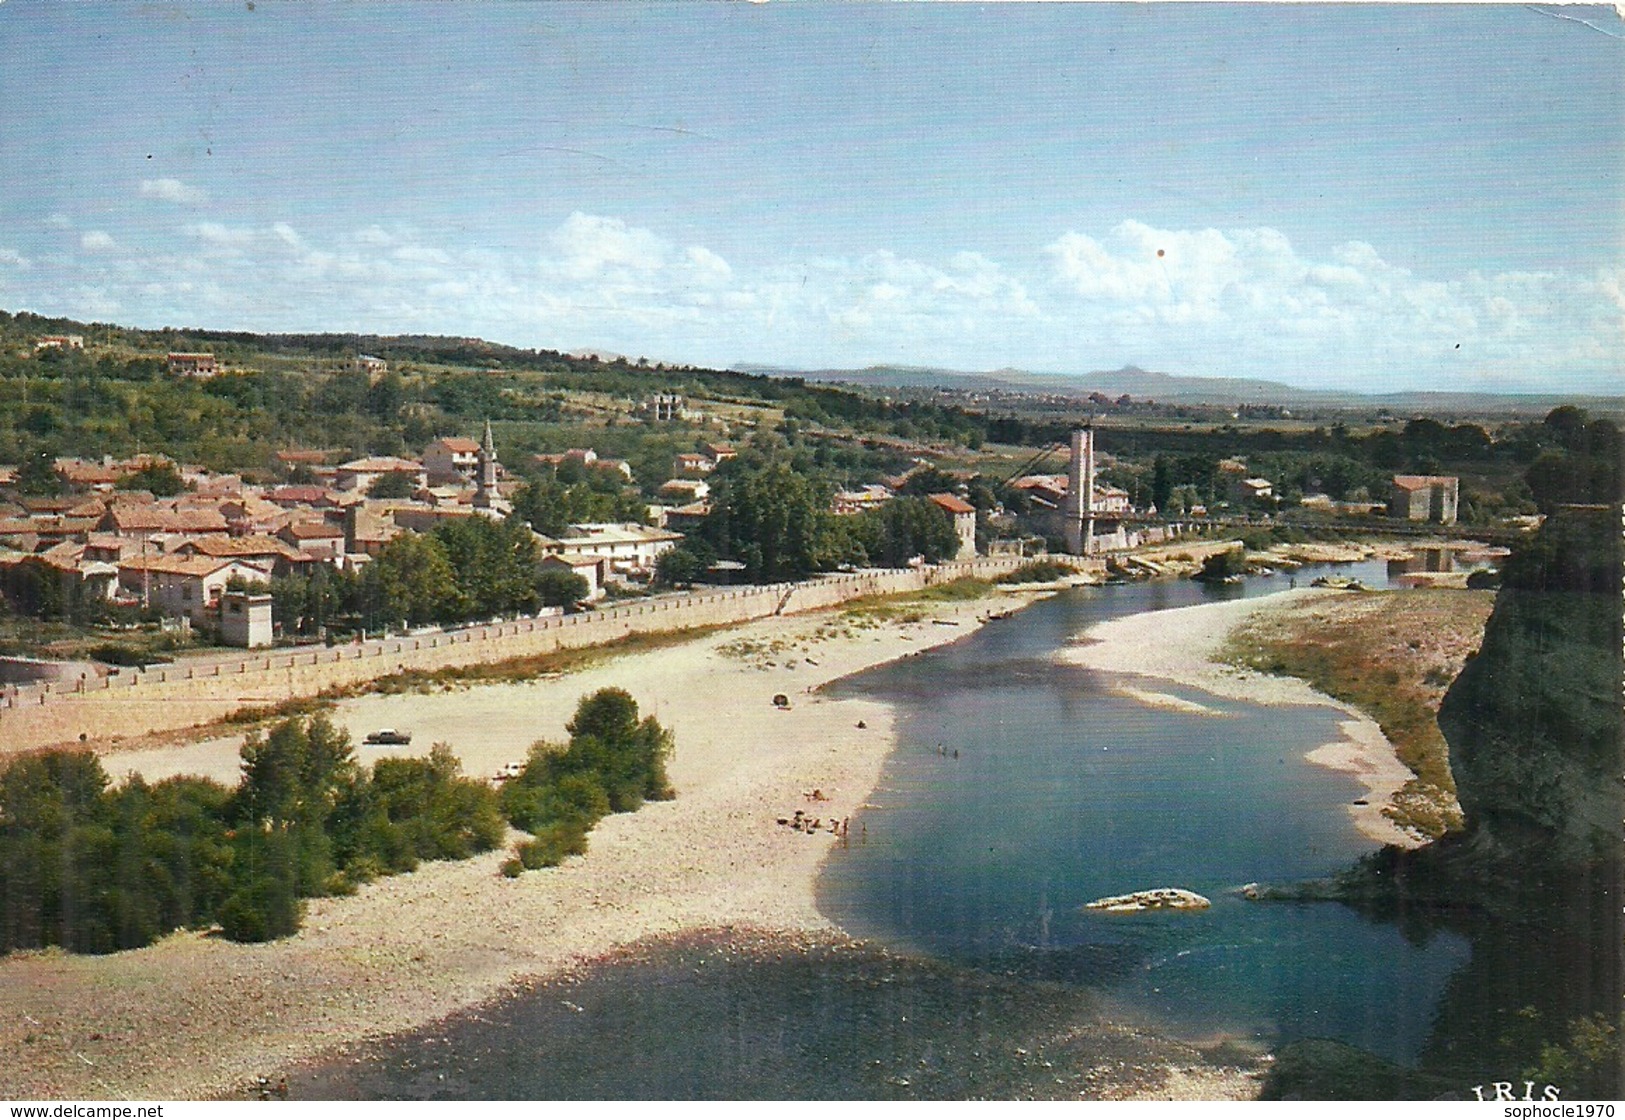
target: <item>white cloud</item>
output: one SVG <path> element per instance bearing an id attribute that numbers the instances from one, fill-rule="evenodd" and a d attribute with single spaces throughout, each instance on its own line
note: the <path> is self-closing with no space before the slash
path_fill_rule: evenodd
<path id="1" fill-rule="evenodd" d="M 408 262 L 443 265 L 451 263 L 452 257 L 445 251 L 436 247 L 413 243 L 398 246 L 391 254 L 395 259 Z"/>
<path id="2" fill-rule="evenodd" d="M 253 228 L 228 226 L 222 223 L 210 221 L 190 224 L 185 227 L 186 233 L 209 246 L 232 248 L 241 248 L 252 244 L 259 236 Z"/>
<path id="3" fill-rule="evenodd" d="M 811 368 L 893 362 L 971 369 L 1010 366 L 1077 372 L 1132 363 L 1178 373 L 1259 377 L 1369 388 L 1474 383 L 1501 387 L 1552 383 L 1611 388 L 1625 378 L 1625 295 L 1619 271 L 1418 276 L 1360 240 L 1305 253 L 1274 228 L 1164 230 L 1130 219 L 1105 230 L 1065 230 L 1030 257 L 1001 261 L 969 249 L 911 256 L 891 251 L 773 259 L 764 245 L 749 262 L 612 217 L 578 212 L 533 237 L 539 253 L 465 248 L 443 235 L 403 227 L 355 226 L 334 234 L 308 223 L 195 221 L 129 247 L 99 229 L 77 234 L 82 253 L 58 267 L 29 269 L 28 242 L 0 252 L 6 302 L 137 321 L 204 322 L 248 330 L 344 330 L 471 335 L 548 348 L 596 347 L 675 361 L 717 364 L 744 359 Z"/>
<path id="4" fill-rule="evenodd" d="M 582 279 L 599 275 L 609 270 L 625 270 L 637 273 L 650 273 L 664 267 L 671 248 L 669 243 L 648 230 L 629 226 L 621 220 L 574 212 L 548 236 L 548 244 L 559 254 L 553 261 L 567 276 Z"/>
<path id="5" fill-rule="evenodd" d="M 1321 375 L 1326 383 L 1359 384 L 1377 374 L 1436 383 L 1440 376 L 1475 378 L 1488 382 L 1519 374 L 1532 382 L 1557 372 L 1603 374 L 1595 357 L 1622 340 L 1620 323 L 1603 318 L 1605 278 L 1595 282 L 1570 275 L 1511 273 L 1430 280 L 1389 262 L 1368 242 L 1349 241 L 1331 248 L 1321 260 L 1305 257 L 1274 228 L 1165 230 L 1125 220 L 1100 239 L 1071 230 L 1046 247 L 1057 297 L 1053 311 L 1139 364 L 1156 363 L 1179 372 L 1280 377 Z"/>
<path id="6" fill-rule="evenodd" d="M 284 222 L 275 222 L 271 228 L 271 234 L 284 245 L 295 250 L 303 250 L 307 247 L 299 234 L 288 224 Z"/>
<path id="7" fill-rule="evenodd" d="M 202 188 L 187 184 L 176 178 L 162 178 L 150 180 L 141 180 L 139 187 L 140 196 L 180 204 L 199 204 L 208 201 L 208 194 Z"/>

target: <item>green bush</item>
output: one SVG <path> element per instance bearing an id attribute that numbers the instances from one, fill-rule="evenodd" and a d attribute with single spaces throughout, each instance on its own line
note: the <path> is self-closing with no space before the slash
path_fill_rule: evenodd
<path id="1" fill-rule="evenodd" d="M 673 795 L 664 767 L 671 748 L 671 735 L 652 719 L 639 720 L 636 702 L 623 690 L 607 688 L 582 699 L 569 726 L 570 743 L 563 747 L 543 742 L 536 743 L 520 776 L 507 784 L 501 795 L 502 811 L 514 827 L 533 833 L 533 840 L 520 844 L 519 858 L 526 868 L 554 866 L 567 855 L 585 852 L 586 835 L 599 819 L 611 812 L 633 812 L 646 800 L 668 799 Z"/>
<path id="2" fill-rule="evenodd" d="M 515 849 L 523 867 L 532 870 L 555 866 L 571 855 L 585 854 L 587 847 L 587 826 L 575 821 L 561 821 L 543 828 L 530 840 L 520 842 Z"/>
<path id="3" fill-rule="evenodd" d="M 303 905 L 296 895 L 290 882 L 284 878 L 268 874 L 255 877 L 228 897 L 220 909 L 219 922 L 223 934 L 233 941 L 260 942 L 290 935 L 298 930 L 303 912 Z"/>
<path id="4" fill-rule="evenodd" d="M 1009 572 L 997 577 L 996 582 L 1003 584 L 1038 583 L 1051 582 L 1076 574 L 1076 570 L 1072 565 L 1052 559 L 1045 558 L 1028 562 Z"/>

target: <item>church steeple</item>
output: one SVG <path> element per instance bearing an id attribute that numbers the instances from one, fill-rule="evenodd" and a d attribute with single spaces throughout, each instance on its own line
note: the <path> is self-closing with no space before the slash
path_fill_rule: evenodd
<path id="1" fill-rule="evenodd" d="M 492 510 L 501 510 L 504 504 L 497 487 L 499 465 L 490 420 L 485 421 L 484 438 L 478 457 L 479 476 L 473 504 L 477 509 Z"/>

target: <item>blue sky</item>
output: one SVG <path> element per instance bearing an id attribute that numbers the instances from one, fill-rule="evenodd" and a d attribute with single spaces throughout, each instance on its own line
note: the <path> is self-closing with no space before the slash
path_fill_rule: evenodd
<path id="1" fill-rule="evenodd" d="M 116 4 L 0 1 L 0 307 L 147 326 L 475 335 L 522 346 L 602 349 L 667 361 L 828 368 L 885 363 L 1079 372 L 1131 364 L 1189 375 L 1265 377 L 1308 386 L 1618 392 L 1625 381 L 1622 277 L 1625 207 L 1625 21 L 1603 7 L 793 3 L 747 4 Z"/>

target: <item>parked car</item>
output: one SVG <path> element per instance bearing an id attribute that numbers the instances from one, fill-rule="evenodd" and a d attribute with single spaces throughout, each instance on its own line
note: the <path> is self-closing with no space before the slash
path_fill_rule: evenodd
<path id="1" fill-rule="evenodd" d="M 411 733 L 390 728 L 381 728 L 366 735 L 363 742 L 369 745 L 408 745 L 411 741 Z"/>

